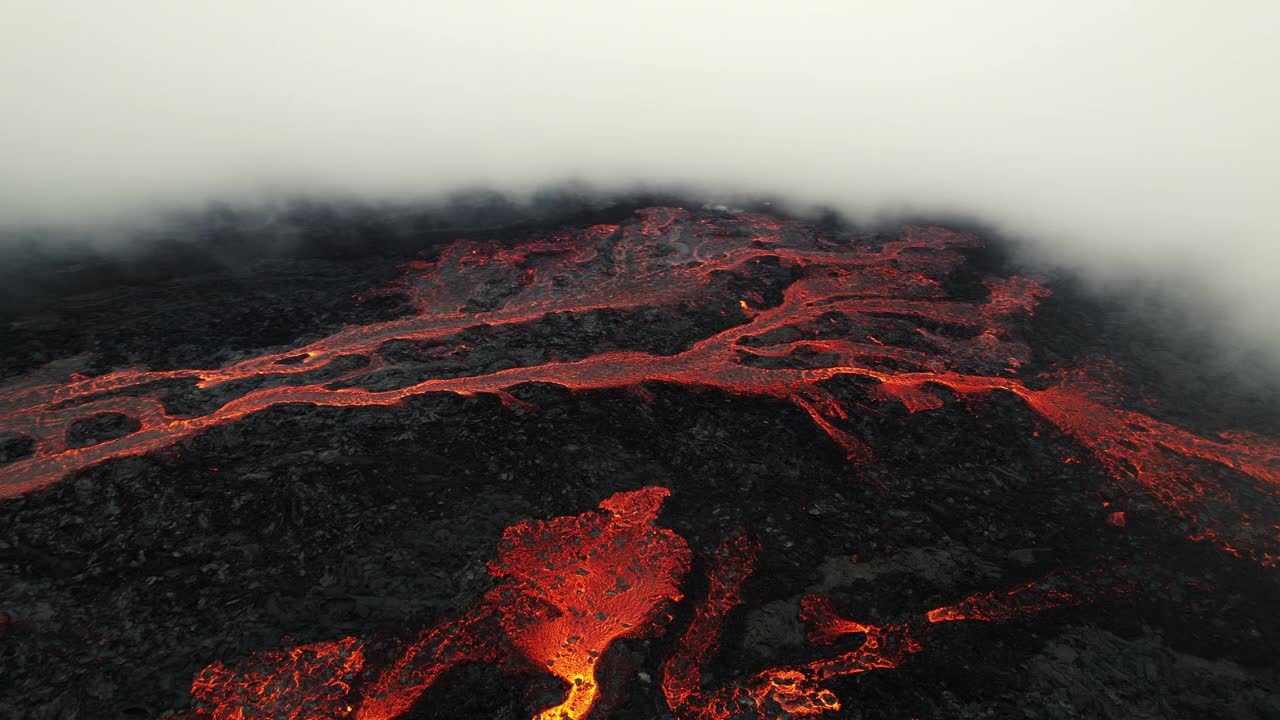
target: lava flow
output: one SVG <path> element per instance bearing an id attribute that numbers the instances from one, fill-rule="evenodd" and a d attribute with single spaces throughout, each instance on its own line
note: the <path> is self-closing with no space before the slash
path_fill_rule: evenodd
<path id="1" fill-rule="evenodd" d="M 392 720 L 405 714 L 446 672 L 462 663 L 490 664 L 517 675 L 550 673 L 567 683 L 565 701 L 537 714 L 537 720 L 578 720 L 591 716 L 601 693 L 596 668 L 615 640 L 660 635 L 670 617 L 665 610 L 681 600 L 680 585 L 690 566 L 691 550 L 680 536 L 653 524 L 668 490 L 650 487 L 616 494 L 599 504 L 602 511 L 544 521 L 526 521 L 508 528 L 489 571 L 502 581 L 464 616 L 446 622 L 403 645 L 390 665 L 375 673 L 366 666 L 364 644 L 354 638 L 262 652 L 229 667 L 217 661 L 198 673 L 191 688 L 196 704 L 188 720 L 247 720 L 253 718 Z M 745 534 L 727 542 L 709 557 L 709 588 L 663 666 L 662 690 L 671 713 L 681 720 L 718 720 L 812 716 L 841 709 L 841 702 L 827 684 L 840 677 L 899 667 L 912 654 L 925 651 L 924 639 L 935 624 L 971 620 L 1002 622 L 1057 607 L 1086 603 L 1108 593 L 1132 591 L 1132 583 L 1118 582 L 1101 572 L 1049 578 L 1003 593 L 981 593 L 894 624 L 870 624 L 842 618 L 826 595 L 804 595 L 800 601 L 800 618 L 810 627 L 806 638 L 815 645 L 832 646 L 849 636 L 862 636 L 852 649 L 805 663 L 768 668 L 718 687 L 703 687 L 702 679 L 720 647 L 720 632 L 727 615 L 743 601 L 741 587 L 753 571 L 760 543 Z"/>
<path id="2" fill-rule="evenodd" d="M 800 619 L 808 625 L 807 640 L 830 647 L 848 636 L 862 636 L 852 650 L 808 662 L 766 669 L 749 677 L 714 688 L 703 688 L 698 680 L 717 649 L 720 630 L 728 612 L 741 603 L 741 584 L 752 572 L 758 547 L 745 536 L 724 544 L 712 559 L 709 592 L 697 609 L 695 617 L 664 666 L 663 688 L 669 707 L 679 720 L 719 720 L 813 716 L 841 709 L 840 700 L 826 684 L 839 677 L 899 667 L 912 654 L 925 650 L 923 639 L 934 624 L 975 620 L 991 622 L 1007 621 L 1059 607 L 1084 604 L 1109 595 L 1129 593 L 1137 589 L 1133 581 L 1120 579 L 1103 569 L 1077 574 L 1061 574 L 1005 592 L 977 593 L 953 605 L 929 610 L 921 617 L 908 618 L 897 624 L 871 624 L 842 618 L 826 595 L 804 595 L 800 601 Z"/>
<path id="3" fill-rule="evenodd" d="M 489 572 L 504 581 L 463 622 L 434 630 L 405 649 L 395 664 L 378 678 L 355 716 L 361 720 L 384 720 L 399 716 L 446 668 L 463 661 L 492 660 L 504 642 L 536 667 L 566 681 L 569 690 L 564 702 L 538 715 L 545 720 L 586 717 L 598 694 L 596 663 L 616 638 L 656 635 L 662 628 L 664 606 L 682 599 L 678 587 L 689 567 L 690 553 L 687 543 L 670 531 L 653 526 L 667 489 L 652 487 L 608 498 L 599 505 L 604 512 L 516 525 L 505 531 L 497 560 L 490 563 Z"/>
<path id="4" fill-rule="evenodd" d="M 664 609 L 682 598 L 678 588 L 689 567 L 691 553 L 685 541 L 671 531 L 654 526 L 659 507 L 669 493 L 665 488 L 651 487 L 615 495 L 600 503 L 600 512 L 517 524 L 508 528 L 488 571 L 502 582 L 466 615 L 426 632 L 403 647 L 393 663 L 352 695 L 348 683 L 364 662 L 361 645 L 355 638 L 260 654 L 231 671 L 216 662 L 197 676 L 192 691 L 199 706 L 192 717 L 210 720 L 259 717 L 320 718 L 353 716 L 359 720 L 389 720 L 403 714 L 445 672 L 463 662 L 498 663 L 509 671 L 546 672 L 564 680 L 568 688 L 565 701 L 538 714 L 543 720 L 571 720 L 588 716 L 599 694 L 596 666 L 615 639 L 659 635 L 667 619 Z"/>
<path id="5" fill-rule="evenodd" d="M 676 208 L 653 208 L 624 226 L 597 226 L 516 246 L 455 242 L 435 262 L 411 264 L 394 290 L 410 298 L 416 312 L 402 319 L 346 329 L 301 347 L 242 360 L 221 368 L 166 370 L 129 369 L 53 383 L 32 377 L 0 391 L 0 431 L 30 439 L 32 454 L 0 467 L 0 498 L 35 490 L 81 469 L 114 458 L 144 454 L 276 405 L 387 406 L 422 393 L 493 394 L 510 401 L 512 388 L 527 383 L 552 383 L 578 391 L 636 387 L 651 381 L 791 401 L 855 460 L 871 459 L 873 451 L 844 426 L 850 403 L 835 396 L 825 381 L 843 377 L 863 378 L 872 400 L 899 402 L 912 412 L 941 408 L 944 390 L 960 395 L 1010 392 L 1093 455 L 1116 481 L 1149 493 L 1188 526 L 1187 535 L 1269 566 L 1280 553 L 1277 494 L 1280 485 L 1280 442 L 1238 432 L 1207 439 L 1100 398 L 1067 375 L 1046 387 L 1018 374 L 1030 358 L 1030 349 L 1016 338 L 1019 321 L 1031 314 L 1047 290 L 1028 278 L 988 278 L 980 291 L 959 293 L 948 283 L 977 238 L 937 228 L 908 227 L 899 239 L 877 242 L 827 236 L 798 223 L 753 214 L 695 213 Z M 467 329 L 532 326 L 558 316 L 577 316 L 605 310 L 683 312 L 710 304 L 722 321 L 720 328 L 673 354 L 616 350 L 498 369 L 468 366 Z M 133 433 L 85 447 L 73 447 L 66 436 L 76 422 L 108 413 L 123 414 L 137 422 Z M 216 409 L 197 415 L 172 414 L 165 404 L 176 396 L 199 399 Z M 396 354 L 407 344 L 456 362 L 444 365 Z"/>
<path id="6" fill-rule="evenodd" d="M 363 667 L 364 656 L 361 644 L 353 637 L 336 642 L 324 642 L 295 647 L 284 651 L 269 651 L 258 654 L 230 668 L 216 662 L 203 669 L 193 681 L 191 692 L 196 702 L 210 709 L 197 716 L 209 720 L 240 720 L 261 716 L 266 709 L 272 718 L 287 720 L 336 720 L 347 717 L 351 709 L 348 698 L 351 688 L 350 682 Z"/>

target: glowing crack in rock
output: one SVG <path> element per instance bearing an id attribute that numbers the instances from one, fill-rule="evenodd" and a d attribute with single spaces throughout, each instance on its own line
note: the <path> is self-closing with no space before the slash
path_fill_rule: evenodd
<path id="1" fill-rule="evenodd" d="M 708 690 L 699 684 L 703 668 L 719 646 L 718 637 L 726 615 L 741 602 L 740 585 L 752 572 L 757 549 L 754 543 L 743 537 L 722 545 L 712 562 L 709 593 L 697 609 L 695 617 L 664 666 L 663 690 L 673 714 L 682 720 L 729 720 L 733 718 L 766 718 L 812 716 L 841 709 L 839 699 L 822 683 L 835 677 L 897 667 L 906 654 L 922 649 L 912 638 L 907 626 L 877 626 L 838 619 L 825 596 L 807 596 L 802 600 L 801 617 L 812 626 L 808 638 L 817 644 L 831 644 L 841 635 L 861 633 L 866 637 L 858 648 L 846 653 L 800 665 L 769 668 L 743 680 Z"/>
<path id="2" fill-rule="evenodd" d="M 848 636 L 862 636 L 855 649 L 809 662 L 766 669 L 748 677 L 716 688 L 703 688 L 698 679 L 718 648 L 718 637 L 726 615 L 742 602 L 740 585 L 751 574 L 758 547 L 744 536 L 724 544 L 712 558 L 709 591 L 664 666 L 663 691 L 674 716 L 681 720 L 722 720 L 813 716 L 841 710 L 840 700 L 827 685 L 832 679 L 873 671 L 898 668 L 912 654 L 926 650 L 923 640 L 933 624 L 973 620 L 992 622 L 1006 621 L 1063 606 L 1084 604 L 1104 596 L 1132 592 L 1135 584 L 1102 570 L 1046 578 L 1006 592 L 979 592 L 956 604 L 927 611 L 923 616 L 895 624 L 871 624 L 842 618 L 825 595 L 804 595 L 800 602 L 800 618 L 808 625 L 807 640 L 830 647 Z"/>
<path id="3" fill-rule="evenodd" d="M 0 466 L 0 498 L 35 490 L 104 460 L 149 453 L 284 402 L 336 407 L 393 405 L 422 393 L 490 394 L 512 402 L 510 390 L 524 383 L 553 383 L 578 391 L 639 387 L 642 383 L 663 383 L 787 401 L 800 408 L 854 460 L 869 460 L 874 451 L 845 426 L 851 410 L 824 383 L 839 377 L 863 378 L 870 386 L 868 400 L 900 403 L 913 413 L 938 409 L 946 392 L 967 396 L 1011 392 L 1095 457 L 1115 480 L 1149 493 L 1187 526 L 1186 535 L 1273 567 L 1280 552 L 1280 442 L 1243 432 L 1207 439 L 1102 398 L 1069 372 L 1049 384 L 1019 375 L 1032 353 L 1017 337 L 1017 326 L 1049 291 L 1027 278 L 987 278 L 981 292 L 958 295 L 947 285 L 969 249 L 979 246 L 975 236 L 929 227 L 907 227 L 899 238 L 879 241 L 824 235 L 802 224 L 754 214 L 695 213 L 677 208 L 650 208 L 622 226 L 602 225 L 509 246 L 458 241 L 432 262 L 411 263 L 394 289 L 410 298 L 415 313 L 402 319 L 346 329 L 301 347 L 242 360 L 220 368 L 162 370 L 128 369 L 51 384 L 33 376 L 0 390 L 0 430 L 31 439 L 32 455 Z M 730 325 L 670 355 L 613 350 L 489 372 L 429 371 L 392 353 L 398 342 L 429 346 L 436 358 L 464 356 L 472 346 L 459 335 L 473 327 L 503 328 L 540 322 L 551 316 L 646 308 L 677 312 L 723 298 L 722 316 Z M 86 447 L 71 447 L 66 437 L 74 422 L 106 413 L 122 413 L 138 423 L 135 432 Z M 189 391 L 215 393 L 221 404 L 205 415 L 170 414 L 163 403 L 177 382 Z M 373 390 L 360 385 L 388 366 L 416 375 L 397 388 Z"/>
<path id="4" fill-rule="evenodd" d="M 936 608 L 925 614 L 929 623 L 968 621 L 1001 622 L 1054 608 L 1081 605 L 1092 602 L 1103 596 L 1114 596 L 1135 593 L 1140 589 L 1137 581 L 1123 576 L 1124 567 L 1068 573 L 1057 573 L 1004 592 L 986 592 L 976 593 L 953 605 Z"/>

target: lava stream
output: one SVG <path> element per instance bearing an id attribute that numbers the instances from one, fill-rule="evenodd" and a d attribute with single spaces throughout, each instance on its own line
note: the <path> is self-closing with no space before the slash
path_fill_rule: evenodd
<path id="1" fill-rule="evenodd" d="M 456 242 L 435 262 L 410 264 L 394 290 L 409 297 L 417 313 L 403 319 L 346 329 L 304 346 L 247 359 L 221 368 L 154 371 L 131 369 L 54 384 L 33 377 L 0 391 L 0 430 L 32 439 L 33 454 L 0 467 L 0 499 L 35 490 L 108 459 L 147 454 L 278 404 L 299 403 L 333 407 L 393 405 L 423 393 L 490 394 L 511 400 L 510 389 L 525 383 L 552 383 L 578 391 L 636 387 L 649 382 L 716 389 L 735 394 L 793 402 L 856 461 L 870 459 L 873 450 L 841 425 L 849 412 L 823 383 L 838 377 L 865 377 L 873 399 L 900 402 L 912 413 L 940 408 L 943 389 L 961 395 L 1010 392 L 1093 454 L 1115 479 L 1148 492 L 1189 525 L 1188 535 L 1268 565 L 1276 565 L 1280 544 L 1275 498 L 1280 487 L 1280 442 L 1242 432 L 1207 439 L 1096 397 L 1065 381 L 1037 390 L 1017 376 L 1032 354 L 1016 337 L 1018 321 L 1031 313 L 1048 291 L 1028 278 L 987 278 L 981 298 L 956 299 L 946 285 L 977 241 L 973 236 L 934 228 L 907 228 L 900 238 L 877 243 L 827 237 L 800 224 L 757 215 L 699 215 L 677 208 L 652 208 L 623 226 L 599 226 L 513 246 Z M 399 367 L 422 378 L 393 389 L 370 390 L 359 383 L 395 363 L 384 357 L 391 341 L 439 343 L 445 355 L 467 347 L 458 334 L 480 325 L 496 328 L 537 323 L 551 315 L 648 308 L 687 309 L 697 300 L 724 298 L 723 315 L 738 323 L 697 340 L 683 351 L 665 356 L 636 351 L 598 352 L 573 362 L 555 361 L 444 378 L 400 360 Z M 75 422 L 107 412 L 124 414 L 139 423 L 134 433 L 85 447 L 72 447 L 67 436 Z M 218 391 L 230 397 L 209 413 L 188 417 L 167 412 L 163 401 L 175 383 L 185 383 L 188 392 Z M 1203 462 L 1231 469 L 1266 506 L 1241 501 L 1240 491 L 1200 467 Z M 344 370 L 340 363 L 353 356 L 365 358 L 362 367 Z M 749 285 L 752 302 L 731 293 Z M 779 300 L 763 301 L 771 282 Z"/>
<path id="2" fill-rule="evenodd" d="M 597 667 L 616 639 L 659 636 L 670 617 L 666 610 L 683 599 L 679 588 L 690 567 L 691 552 L 683 538 L 654 524 L 659 507 L 669 493 L 662 487 L 650 487 L 616 494 L 600 503 L 600 511 L 542 521 L 525 521 L 508 528 L 488 570 L 501 582 L 463 616 L 448 620 L 401 645 L 389 665 L 378 669 L 368 665 L 365 645 L 356 637 L 261 652 L 229 665 L 216 661 L 197 674 L 191 687 L 195 705 L 187 720 L 248 720 L 252 718 L 391 720 L 402 716 L 450 670 L 465 662 L 492 665 L 514 675 L 551 674 L 566 682 L 565 700 L 536 714 L 536 720 L 579 720 L 590 717 L 602 696 Z M 811 716 L 840 710 L 842 702 L 828 685 L 839 677 L 900 667 L 913 654 L 922 652 L 931 629 L 940 623 L 967 621 L 1001 622 L 1137 589 L 1104 569 L 1079 574 L 1061 573 L 1006 592 L 982 592 L 894 624 L 872 624 L 843 618 L 826 595 L 804 595 L 800 600 L 800 618 L 808 627 L 807 639 L 817 646 L 853 645 L 848 649 L 807 662 L 768 668 L 716 687 L 702 686 L 709 662 L 719 653 L 721 629 L 728 614 L 743 602 L 742 585 L 754 571 L 760 543 L 747 534 L 724 542 L 709 558 L 709 588 L 664 662 L 661 687 L 670 711 L 681 720 L 717 720 Z"/>

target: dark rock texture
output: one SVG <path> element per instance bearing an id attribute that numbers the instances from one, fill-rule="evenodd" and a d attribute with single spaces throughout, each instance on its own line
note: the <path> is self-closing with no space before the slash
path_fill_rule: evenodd
<path id="1" fill-rule="evenodd" d="M 974 401 L 947 395 L 941 409 L 909 414 L 899 405 L 869 400 L 864 384 L 836 378 L 828 388 L 857 413 L 847 424 L 876 451 L 874 461 L 855 464 L 791 402 L 660 384 L 576 393 L 554 384 L 519 385 L 512 402 L 490 395 L 423 394 L 391 407 L 276 406 L 143 456 L 103 462 L 40 491 L 0 502 L 0 717 L 38 720 L 151 718 L 189 706 L 191 677 L 207 664 L 282 645 L 354 637 L 389 642 L 463 612 L 494 583 L 484 568 L 505 528 L 523 519 L 579 514 L 614 492 L 655 484 L 672 490 L 660 520 L 702 555 L 744 528 L 760 537 L 763 553 L 707 676 L 717 682 L 831 651 L 807 643 L 796 614 L 803 593 L 827 592 L 850 617 L 878 623 L 956 602 L 972 593 L 1010 589 L 1065 568 L 1119 567 L 1144 580 L 1143 590 L 997 623 L 948 623 L 900 668 L 834 681 L 848 718 L 1280 718 L 1280 574 L 1176 532 L 1163 508 L 1146 494 L 1119 491 L 1096 461 L 1062 462 L 1075 443 L 1014 398 L 998 393 Z M 389 283 L 401 258 L 389 253 L 357 259 L 284 257 L 121 289 L 113 286 L 12 316 L 1 339 L 0 374 L 103 372 L 116 366 L 213 367 L 407 313 L 406 297 L 366 292 Z M 1233 427 L 1280 435 L 1280 403 L 1254 384 L 1196 374 L 1197 352 L 1111 303 L 1062 292 L 1025 329 L 1037 363 L 1095 352 L 1108 352 L 1161 417 L 1205 433 Z M 444 356 L 409 341 L 383 350 L 400 364 L 357 380 L 364 389 L 400 388 L 422 376 L 485 373 L 624 348 L 671 355 L 730 324 L 717 297 L 677 314 L 651 308 L 556 315 L 518 326 L 469 328 L 466 353 Z M 490 667 L 457 667 L 408 717 L 523 718 L 558 700 L 563 691 L 547 676 L 514 681 Z M 667 714 L 658 685 L 671 638 L 621 642 L 609 655 L 617 687 L 608 716 L 638 720 Z M 132 432 L 127 417 L 104 415 L 76 427 L 75 446 Z M 205 413 L 222 398 L 177 387 L 165 403 L 172 412 Z M 0 433 L 0 464 L 31 453 L 29 439 Z M 703 560 L 696 560 L 687 595 L 702 594 Z M 672 628 L 688 624 L 692 606 L 677 606 Z M 1123 527 L 1106 521 L 1116 510 L 1126 513 Z"/>

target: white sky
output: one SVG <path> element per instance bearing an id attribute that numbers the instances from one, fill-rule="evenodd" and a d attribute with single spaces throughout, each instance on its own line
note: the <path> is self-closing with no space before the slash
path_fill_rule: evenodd
<path id="1" fill-rule="evenodd" d="M 1240 339 L 1280 345 L 1280 254 L 1275 233 L 1280 194 L 1280 3 L 1275 0 L 1008 0 L 678 1 L 292 0 L 0 0 L 0 226 L 83 224 L 142 217 L 157 208 L 315 191 L 404 199 L 481 183 L 515 191 L 571 178 L 604 184 L 674 180 L 725 190 L 764 191 L 862 213 L 884 210 L 959 211 L 989 221 L 1057 260 L 1109 279 L 1146 274 L 1190 290 L 1204 307 L 1227 307 Z"/>

